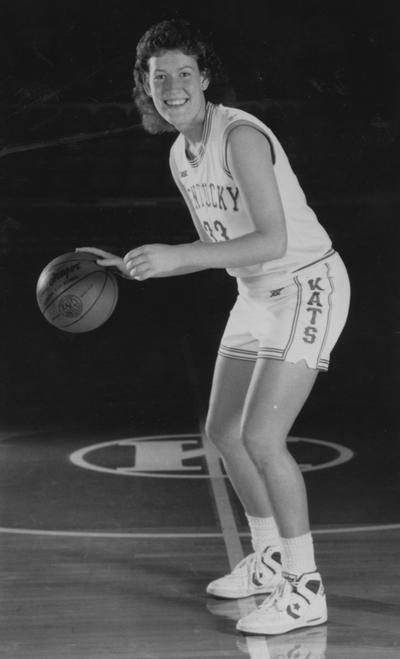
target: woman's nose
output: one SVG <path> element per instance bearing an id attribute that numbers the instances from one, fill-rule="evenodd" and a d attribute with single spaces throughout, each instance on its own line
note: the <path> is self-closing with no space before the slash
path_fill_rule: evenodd
<path id="1" fill-rule="evenodd" d="M 181 82 L 179 78 L 175 78 L 171 76 L 172 77 L 168 78 L 165 82 L 166 84 L 166 88 L 168 92 L 173 92 L 179 90 L 181 87 Z"/>

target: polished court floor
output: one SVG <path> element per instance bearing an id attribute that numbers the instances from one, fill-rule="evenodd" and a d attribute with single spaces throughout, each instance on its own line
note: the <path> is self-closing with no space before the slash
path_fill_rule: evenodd
<path id="1" fill-rule="evenodd" d="M 206 582 L 229 569 L 229 565 L 250 549 L 249 540 L 237 503 L 223 476 L 209 477 L 199 463 L 201 439 L 193 435 L 140 440 L 151 445 L 135 471 L 133 455 L 134 442 L 101 442 L 80 438 L 4 437 L 2 445 L 3 526 L 0 533 L 1 561 L 1 656 L 42 659 L 63 658 L 144 658 L 238 657 L 244 655 L 256 658 L 394 658 L 399 656 L 400 590 L 398 568 L 399 525 L 394 518 L 384 524 L 357 523 L 341 494 L 334 473 L 342 471 L 343 492 L 354 455 L 345 463 L 305 473 L 308 483 L 324 473 L 325 486 L 320 499 L 335 497 L 338 510 L 334 523 L 315 527 L 317 559 L 327 587 L 330 618 L 327 625 L 275 637 L 245 637 L 235 631 L 235 621 L 255 604 L 253 598 L 241 602 L 212 599 L 205 594 Z M 183 448 L 192 455 L 192 466 L 198 465 L 197 477 L 189 476 L 186 468 L 174 477 L 164 472 L 146 472 L 141 469 L 157 469 L 156 455 L 150 454 L 165 443 L 171 451 Z M 321 501 L 312 505 L 312 518 L 321 505 Z"/>
<path id="2" fill-rule="evenodd" d="M 252 599 L 240 602 L 211 599 L 204 593 L 207 582 L 225 572 L 251 548 L 243 513 L 223 471 L 223 466 L 201 433 L 216 345 L 235 291 L 224 273 L 213 272 L 134 286 L 121 280 L 119 304 L 112 318 L 97 331 L 79 336 L 59 332 L 46 323 L 36 308 L 34 285 L 38 273 L 54 254 L 67 251 L 76 234 L 93 231 L 89 219 L 83 227 L 70 218 L 64 234 L 54 236 L 45 249 L 31 249 L 33 230 L 27 218 L 24 231 L 25 247 L 4 264 L 2 360 L 3 364 L 0 484 L 0 656 L 6 659 L 181 659 L 249 656 L 255 659 L 396 659 L 400 656 L 399 479 L 392 350 L 394 334 L 389 291 L 354 248 L 346 248 L 354 294 L 352 312 L 328 376 L 323 374 L 292 431 L 289 446 L 302 467 L 307 485 L 318 562 L 327 588 L 329 624 L 277 637 L 246 637 L 235 632 L 235 620 L 256 603 Z M 35 221 L 35 240 L 49 233 L 51 218 L 44 213 Z M 337 240 L 345 246 L 346 226 L 340 223 Z M 351 218 L 362 225 L 364 214 Z M 118 225 L 123 234 L 125 220 Z"/>
<path id="3" fill-rule="evenodd" d="M 399 654 L 399 589 L 393 571 L 400 533 L 386 531 L 378 533 L 317 536 L 317 548 L 328 591 L 330 619 L 327 625 L 298 631 L 279 637 L 250 637 L 249 642 L 233 628 L 240 614 L 238 603 L 207 598 L 202 591 L 207 580 L 227 568 L 224 544 L 219 538 L 121 538 L 3 535 L 2 544 L 2 656 L 22 658 L 144 658 L 238 657 L 273 658 L 397 658 Z"/>

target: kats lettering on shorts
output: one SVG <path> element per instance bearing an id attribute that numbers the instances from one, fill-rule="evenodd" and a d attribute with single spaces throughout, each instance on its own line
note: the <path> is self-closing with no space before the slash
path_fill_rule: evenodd
<path id="1" fill-rule="evenodd" d="M 324 307 L 324 303 L 321 299 L 321 295 L 325 290 L 321 285 L 321 276 L 314 279 L 309 279 L 307 283 L 311 294 L 307 302 L 306 312 L 308 316 L 309 322 L 304 331 L 303 341 L 307 343 L 313 344 L 317 338 L 318 330 L 318 320 L 320 315 L 322 315 Z"/>

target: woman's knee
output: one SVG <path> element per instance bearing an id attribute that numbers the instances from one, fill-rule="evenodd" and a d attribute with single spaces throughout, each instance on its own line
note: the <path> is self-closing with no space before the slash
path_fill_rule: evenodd
<path id="1" fill-rule="evenodd" d="M 205 431 L 208 438 L 223 455 L 229 454 L 241 442 L 240 433 L 237 425 L 232 422 L 222 422 L 210 417 L 208 417 L 205 426 Z"/>
<path id="2" fill-rule="evenodd" d="M 274 463 L 287 453 L 287 438 L 279 433 L 266 430 L 262 432 L 255 432 L 250 429 L 245 427 L 242 432 L 242 441 L 249 455 L 253 462 L 259 465 L 264 464 Z"/>

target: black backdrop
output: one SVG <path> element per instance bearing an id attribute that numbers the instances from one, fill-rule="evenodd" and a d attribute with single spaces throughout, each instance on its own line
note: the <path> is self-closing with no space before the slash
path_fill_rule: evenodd
<path id="1" fill-rule="evenodd" d="M 331 375 L 322 378 L 303 418 L 310 435 L 318 411 L 343 420 L 349 427 L 383 434 L 395 450 L 396 351 L 398 298 L 397 278 L 399 127 L 399 13 L 395 2 L 249 2 L 227 1 L 134 3 L 120 0 L 101 2 L 4 0 L 0 6 L 2 74 L 0 84 L 0 215 L 2 346 L 3 375 L 1 417 L 4 430 L 97 426 L 102 428 L 151 425 L 161 430 L 174 424 L 188 430 L 199 406 L 204 407 L 217 339 L 234 296 L 233 282 L 223 273 L 217 271 L 181 278 L 134 284 L 121 281 L 119 305 L 111 320 L 95 332 L 82 336 L 70 335 L 53 330 L 39 315 L 34 294 L 36 279 L 42 267 L 57 254 L 88 243 L 123 252 L 139 243 L 191 241 L 194 232 L 169 176 L 167 158 L 171 136 L 152 137 L 144 135 L 131 102 L 132 70 L 136 41 L 151 23 L 174 15 L 191 19 L 211 35 L 235 85 L 239 104 L 267 122 L 282 141 L 310 201 L 347 264 L 352 281 L 353 301 L 348 325 L 336 351 Z"/>

